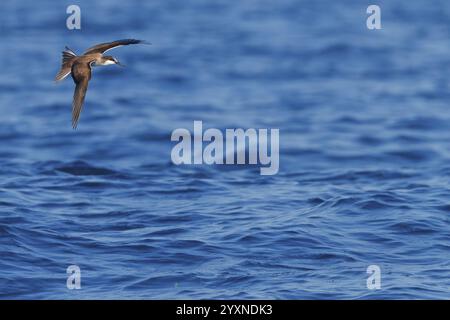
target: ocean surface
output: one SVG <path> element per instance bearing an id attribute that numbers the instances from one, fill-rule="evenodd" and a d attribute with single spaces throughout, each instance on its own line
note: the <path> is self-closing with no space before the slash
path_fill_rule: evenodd
<path id="1" fill-rule="evenodd" d="M 377 1 L 382 13 L 382 30 L 367 30 L 367 1 L 228 0 L 212 1 L 75 1 L 81 8 L 81 30 L 66 29 L 67 9 L 72 1 L 6 1 L 2 2 L 0 12 L 0 255 L 0 299 L 433 299 L 450 299 L 450 1 Z M 193 130 L 193 120 L 202 120 L 204 128 L 278 128 L 280 132 L 280 171 L 274 176 L 260 176 L 259 165 L 173 165 L 171 132 L 179 127 Z M 95 67 L 77 131 L 71 128 L 71 103 L 74 85 L 71 77 L 58 85 L 52 81 L 59 68 L 62 50 L 66 45 L 79 54 L 94 44 L 124 38 L 145 39 L 153 44 L 118 48 L 109 52 L 128 67 Z M 68 290 L 66 268 L 76 264 L 81 270 L 81 290 Z M 368 265 L 381 267 L 381 290 L 367 289 Z"/>

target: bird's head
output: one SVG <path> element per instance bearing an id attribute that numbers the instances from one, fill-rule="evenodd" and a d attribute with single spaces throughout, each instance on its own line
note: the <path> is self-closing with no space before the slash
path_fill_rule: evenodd
<path id="1" fill-rule="evenodd" d="M 115 64 L 120 66 L 124 66 L 116 58 L 112 56 L 103 56 L 102 61 L 102 65 L 110 65 Z"/>

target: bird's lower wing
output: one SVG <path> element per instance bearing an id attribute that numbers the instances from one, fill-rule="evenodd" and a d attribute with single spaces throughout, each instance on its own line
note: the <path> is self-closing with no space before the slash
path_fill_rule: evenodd
<path id="1" fill-rule="evenodd" d="M 88 77 L 77 82 L 74 93 L 73 101 L 72 106 L 72 125 L 75 130 L 77 126 L 77 125 L 83 105 L 88 86 Z"/>
<path id="2" fill-rule="evenodd" d="M 55 78 L 55 81 L 60 81 L 66 78 L 71 72 L 71 67 L 69 66 L 65 67 L 62 67 L 58 73 Z"/>

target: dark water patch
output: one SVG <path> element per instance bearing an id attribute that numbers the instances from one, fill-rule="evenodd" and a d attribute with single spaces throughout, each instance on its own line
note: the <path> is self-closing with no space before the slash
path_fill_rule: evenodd
<path id="1" fill-rule="evenodd" d="M 313 157 L 317 157 L 324 153 L 321 150 L 317 149 L 300 149 L 288 148 L 282 150 L 282 154 L 287 156 L 304 157 L 310 156 Z"/>
<path id="2" fill-rule="evenodd" d="M 308 199 L 308 203 L 312 204 L 313 205 L 319 205 L 325 202 L 326 201 L 320 198 L 316 197 L 314 198 L 312 198 Z"/>
<path id="3" fill-rule="evenodd" d="M 10 129 L 4 128 L 0 130 L 0 141 L 1 141 L 5 143 L 20 139 L 25 137 L 26 135 L 25 133 L 16 129 Z M 0 150 L 4 155 L 1 157 L 10 158 L 15 158 L 13 157 L 8 157 L 6 152 L 0 149 Z"/>
<path id="4" fill-rule="evenodd" d="M 112 183 L 111 182 L 99 181 L 87 181 L 83 182 L 77 183 L 72 186 L 75 188 L 80 188 L 84 190 L 87 190 L 84 188 L 91 189 L 103 189 L 115 187 L 116 188 L 121 188 L 119 187 L 125 188 L 129 185 L 127 184 L 120 184 L 116 182 Z M 79 175 L 103 175 L 106 173 L 99 173 L 99 171 L 97 171 L 93 174 L 91 170 L 88 174 L 84 171 L 84 172 L 85 173 L 81 174 L 79 170 L 77 175 Z M 98 170 L 98 168 L 95 169 Z"/>
<path id="5" fill-rule="evenodd" d="M 311 254 L 307 255 L 307 258 L 314 260 L 318 260 L 323 261 L 323 260 L 328 261 L 341 262 L 339 261 L 353 262 L 357 260 L 351 256 L 350 255 L 341 253 L 342 254 L 330 253 L 314 253 L 316 254 Z"/>
<path id="6" fill-rule="evenodd" d="M 193 213 L 188 212 L 190 213 L 178 212 L 180 213 L 173 214 L 169 214 L 159 215 L 154 218 L 154 221 L 160 224 L 167 224 L 187 222 L 192 221 L 196 219 L 200 219 L 203 218 L 201 215 Z"/>
<path id="7" fill-rule="evenodd" d="M 248 275 L 222 275 L 224 276 L 220 279 L 215 281 L 215 285 L 220 286 L 232 286 L 243 285 L 247 285 L 250 283 L 249 282 L 253 281 L 253 277 Z"/>
<path id="8" fill-rule="evenodd" d="M 91 165 L 85 162 L 81 161 L 76 161 L 69 164 L 57 167 L 56 170 L 62 172 L 77 176 L 86 176 L 93 175 L 93 176 L 100 175 L 98 176 L 107 175 L 113 175 L 117 173 L 116 171 L 105 168 L 97 167 Z"/>
<path id="9" fill-rule="evenodd" d="M 309 179 L 305 179 L 301 182 L 313 182 L 326 181 L 330 182 L 339 181 L 352 181 L 354 182 L 360 180 L 387 180 L 404 179 L 412 177 L 412 175 L 408 173 L 399 171 L 379 170 L 365 170 L 361 171 L 349 171 L 344 173 L 323 175 L 321 178 Z"/>
<path id="10" fill-rule="evenodd" d="M 437 154 L 434 152 L 430 150 L 402 150 L 400 151 L 391 151 L 386 153 L 387 155 L 395 157 L 404 160 L 418 162 L 426 161 L 435 158 L 437 158 Z"/>
<path id="11" fill-rule="evenodd" d="M 383 140 L 374 136 L 364 135 L 359 137 L 358 136 L 357 140 L 359 143 L 363 145 L 378 146 L 383 144 Z"/>
<path id="12" fill-rule="evenodd" d="M 152 232 L 151 235 L 152 237 L 157 236 L 172 236 L 180 234 L 187 232 L 187 230 L 182 228 L 168 228 L 166 229 L 160 230 Z"/>
<path id="13" fill-rule="evenodd" d="M 372 195 L 371 196 L 372 199 L 386 203 L 398 204 L 402 204 L 407 203 L 407 200 L 402 197 L 395 195 L 396 194 L 385 192 L 387 193 L 376 193 Z"/>
<path id="14" fill-rule="evenodd" d="M 433 234 L 437 231 L 432 227 L 434 226 L 429 225 L 426 223 L 414 221 L 410 221 L 412 222 L 399 222 L 394 224 L 390 227 L 393 231 L 406 235 L 411 236 L 416 235 L 420 236 L 423 235 L 425 236 L 431 234 Z"/>
<path id="15" fill-rule="evenodd" d="M 449 126 L 448 122 L 438 118 L 432 117 L 417 117 L 410 119 L 402 119 L 393 124 L 392 127 L 396 129 L 402 129 L 414 131 L 433 131 L 438 130 L 444 128 L 448 128 Z"/>
<path id="16" fill-rule="evenodd" d="M 14 207 L 15 205 L 15 203 L 4 201 L 0 200 L 0 206 L 9 207 Z"/>
<path id="17" fill-rule="evenodd" d="M 430 187 L 429 185 L 417 183 L 412 183 L 407 185 L 406 184 L 405 189 L 409 190 L 422 189 L 429 189 Z"/>
<path id="18" fill-rule="evenodd" d="M 347 124 L 352 125 L 363 124 L 364 122 L 364 121 L 355 117 L 346 115 L 347 116 L 343 116 L 334 120 L 335 123 L 340 124 Z"/>
<path id="19" fill-rule="evenodd" d="M 427 140 L 422 136 L 401 134 L 396 136 L 395 136 L 393 140 L 398 142 L 401 143 L 421 143 Z"/>
<path id="20" fill-rule="evenodd" d="M 152 191 L 156 194 L 163 194 L 161 195 L 170 194 L 175 194 L 183 196 L 187 194 L 198 193 L 202 192 L 202 190 L 201 188 L 191 187 L 187 187 L 185 188 L 179 188 L 172 190 L 158 190 Z"/>
<path id="21" fill-rule="evenodd" d="M 342 43 L 336 43 L 329 45 L 324 46 L 324 47 L 319 49 L 317 52 L 318 55 L 340 55 L 345 56 L 351 53 L 354 49 L 353 45 L 346 43 L 340 42 Z"/>
<path id="22" fill-rule="evenodd" d="M 145 131 L 147 132 L 142 132 L 135 135 L 134 136 L 133 138 L 138 140 L 141 141 L 163 142 L 170 141 L 170 133 L 160 133 L 152 131 Z"/>
<path id="23" fill-rule="evenodd" d="M 448 204 L 444 205 L 436 206 L 437 209 L 442 211 L 450 213 L 450 204 Z"/>
<path id="24" fill-rule="evenodd" d="M 368 200 L 366 201 L 362 201 L 357 204 L 359 208 L 363 209 L 364 210 L 373 210 L 388 209 L 393 207 L 379 201 L 373 200 Z"/>

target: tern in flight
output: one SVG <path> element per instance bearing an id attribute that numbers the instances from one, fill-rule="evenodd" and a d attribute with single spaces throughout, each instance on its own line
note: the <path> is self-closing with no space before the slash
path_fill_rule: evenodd
<path id="1" fill-rule="evenodd" d="M 117 64 L 115 65 L 123 66 L 117 59 L 112 56 L 102 55 L 112 49 L 117 47 L 134 44 L 147 43 L 141 40 L 127 39 L 98 44 L 86 50 L 82 55 L 78 56 L 70 49 L 67 46 L 62 53 L 62 65 L 60 70 L 56 76 L 54 81 L 60 81 L 67 77 L 70 73 L 76 85 L 73 98 L 72 109 L 72 125 L 75 130 L 77 125 L 83 105 L 88 86 L 89 81 L 91 78 L 91 67 Z"/>

